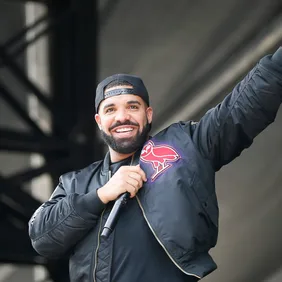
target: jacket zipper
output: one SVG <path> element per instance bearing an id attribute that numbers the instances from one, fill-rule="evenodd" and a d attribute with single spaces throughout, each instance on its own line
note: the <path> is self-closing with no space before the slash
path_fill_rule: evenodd
<path id="1" fill-rule="evenodd" d="M 106 209 L 107 208 L 105 208 L 102 213 L 100 219 L 100 221 L 98 233 L 97 245 L 95 253 L 95 261 L 93 273 L 93 278 L 94 282 L 96 282 L 96 271 L 97 267 L 98 253 L 99 248 L 100 244 L 100 235 L 102 227 L 102 221 L 104 213 Z M 108 182 L 110 180 L 111 176 L 111 171 L 109 170 L 108 178 Z"/>
<path id="2" fill-rule="evenodd" d="M 137 195 L 135 196 L 140 208 L 141 208 L 144 218 L 151 231 L 158 242 L 162 247 L 170 259 L 181 271 L 187 275 L 196 277 L 197 278 L 201 279 L 202 277 L 196 275 L 191 273 L 189 273 L 183 270 L 175 261 L 171 256 L 165 247 L 157 236 L 155 232 L 149 222 L 146 216 L 143 208 L 138 196 Z"/>
<path id="3" fill-rule="evenodd" d="M 93 273 L 93 281 L 96 282 L 96 273 L 98 256 L 98 252 L 100 244 L 100 236 L 102 225 L 102 220 L 104 213 L 106 209 L 107 208 L 105 208 L 102 213 L 100 219 L 100 223 L 98 232 L 97 247 L 95 253 L 95 261 Z M 134 157 L 135 154 L 133 154 L 131 160 L 130 167 L 133 163 Z M 112 175 L 111 176 L 111 172 L 109 169 L 108 180 L 109 181 Z"/>

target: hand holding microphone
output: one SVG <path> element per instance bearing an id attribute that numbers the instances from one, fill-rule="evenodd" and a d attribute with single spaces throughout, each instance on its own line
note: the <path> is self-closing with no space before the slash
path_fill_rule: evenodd
<path id="1" fill-rule="evenodd" d="M 121 209 L 127 202 L 128 198 L 133 198 L 137 193 L 139 189 L 143 186 L 143 181 L 147 181 L 146 176 L 143 170 L 142 170 L 139 165 L 136 166 L 122 166 L 114 175 L 109 181 L 109 182 L 97 191 L 98 195 L 102 202 L 106 204 L 111 201 L 116 200 L 103 229 L 101 236 L 108 238 L 115 226 Z"/>
<path id="2" fill-rule="evenodd" d="M 140 167 L 139 165 L 135 166 L 124 166 L 120 167 L 110 180 L 102 187 L 98 189 L 97 193 L 99 197 L 104 204 L 107 204 L 108 202 L 116 200 L 120 195 L 127 192 L 130 194 L 130 198 L 133 198 L 141 187 L 143 186 L 143 181 L 146 182 L 147 180 L 145 173 Z"/>

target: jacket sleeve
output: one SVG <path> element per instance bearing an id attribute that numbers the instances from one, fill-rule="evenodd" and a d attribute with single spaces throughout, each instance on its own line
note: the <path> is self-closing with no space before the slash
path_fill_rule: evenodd
<path id="1" fill-rule="evenodd" d="M 243 149 L 248 148 L 252 143 L 254 138 L 270 124 L 274 121 L 278 110 L 282 100 L 282 48 L 279 48 L 273 55 L 269 55 L 263 58 L 233 90 L 220 104 L 206 113 L 199 122 L 193 125 L 193 140 L 197 147 L 204 157 L 210 160 L 215 170 L 219 170 L 224 165 L 230 162 L 241 153 Z"/>
<path id="2" fill-rule="evenodd" d="M 69 252 L 74 245 L 85 236 L 88 231 L 95 226 L 100 215 L 105 206 L 98 197 L 96 190 L 90 192 L 82 195 L 74 193 L 67 193 L 70 187 L 64 187 L 65 185 L 70 186 L 71 184 L 69 180 L 67 181 L 60 177 L 60 181 L 50 199 L 39 207 L 33 215 L 29 222 L 29 235 L 31 239 L 32 245 L 37 252 L 44 257 L 53 258 L 57 258 L 62 256 Z"/>

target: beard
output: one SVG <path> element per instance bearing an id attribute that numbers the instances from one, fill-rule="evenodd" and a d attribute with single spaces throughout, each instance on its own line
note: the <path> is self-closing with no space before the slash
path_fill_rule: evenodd
<path id="1" fill-rule="evenodd" d="M 128 138 L 116 138 L 116 139 L 111 135 L 106 134 L 102 129 L 101 132 L 101 136 L 104 142 L 115 151 L 121 154 L 129 154 L 134 152 L 142 147 L 143 147 L 144 143 L 147 141 L 148 135 L 151 129 L 151 124 L 149 124 L 147 119 L 146 124 L 141 132 L 138 131 L 136 135 L 132 137 Z M 124 123 L 119 123 L 114 125 L 109 129 L 111 130 L 115 127 L 123 125 L 139 125 L 128 121 Z"/>

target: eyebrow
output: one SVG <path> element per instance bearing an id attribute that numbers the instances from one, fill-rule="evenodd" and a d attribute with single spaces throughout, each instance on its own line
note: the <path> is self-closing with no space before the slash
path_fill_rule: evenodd
<path id="1" fill-rule="evenodd" d="M 104 109 L 115 106 L 115 104 L 113 103 L 109 103 L 111 104 L 107 104 L 102 108 Z"/>
<path id="2" fill-rule="evenodd" d="M 130 100 L 132 101 L 128 101 L 127 104 L 137 104 L 141 105 L 141 103 L 139 101 L 135 100 Z"/>
<path id="3" fill-rule="evenodd" d="M 133 104 L 137 104 L 141 106 L 141 103 L 139 101 L 135 100 L 131 100 L 126 103 L 130 105 Z M 110 107 L 114 107 L 116 105 L 113 103 L 109 103 L 111 104 L 107 104 L 103 107 L 104 111 L 105 109 Z"/>

